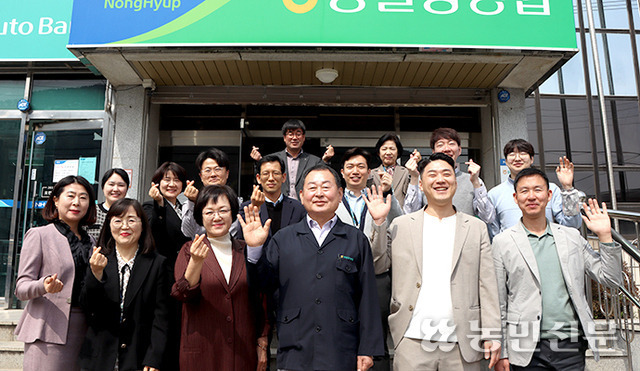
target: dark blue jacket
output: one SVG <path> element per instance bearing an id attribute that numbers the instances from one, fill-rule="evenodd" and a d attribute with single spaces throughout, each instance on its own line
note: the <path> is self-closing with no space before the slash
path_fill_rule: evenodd
<path id="1" fill-rule="evenodd" d="M 305 218 L 298 223 L 282 229 L 273 236 L 258 264 L 259 273 L 270 294 L 278 290 L 277 324 L 279 344 L 277 360 L 278 368 L 296 370 L 356 370 L 358 356 L 380 356 L 384 354 L 383 337 L 371 249 L 368 240 L 361 231 L 338 220 L 327 236 L 323 244 L 319 246 Z"/>

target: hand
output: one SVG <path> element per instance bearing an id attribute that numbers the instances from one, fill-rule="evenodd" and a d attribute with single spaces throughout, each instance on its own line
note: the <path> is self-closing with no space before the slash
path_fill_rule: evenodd
<path id="1" fill-rule="evenodd" d="M 611 231 L 611 224 L 605 202 L 602 203 L 602 210 L 598 205 L 597 200 L 593 199 L 589 199 L 588 204 L 583 203 L 582 207 L 585 215 L 581 215 L 585 224 L 592 232 L 596 234 L 601 242 L 605 243 L 609 243 L 613 242 Z"/>
<path id="2" fill-rule="evenodd" d="M 98 281 L 102 280 L 104 269 L 107 264 L 107 260 L 106 256 L 101 253 L 101 247 L 95 247 L 94 245 L 92 254 L 89 261 L 91 271 L 94 276 Z"/>
<path id="3" fill-rule="evenodd" d="M 251 151 L 250 156 L 253 160 L 258 161 L 262 159 L 262 156 L 259 151 L 259 147 L 253 146 Z"/>
<path id="4" fill-rule="evenodd" d="M 265 371 L 267 367 L 268 359 L 267 354 L 268 340 L 267 336 L 265 336 L 258 339 L 257 354 L 258 352 L 258 360 L 257 371 Z"/>
<path id="5" fill-rule="evenodd" d="M 360 371 L 365 371 L 372 367 L 374 363 L 372 357 L 368 356 L 357 356 L 357 370 Z"/>
<path id="6" fill-rule="evenodd" d="M 481 184 L 479 180 L 479 173 L 481 169 L 481 166 L 477 164 L 471 159 L 467 162 L 464 163 L 468 166 L 468 170 L 467 170 L 470 176 L 470 180 L 475 188 L 480 188 Z"/>
<path id="7" fill-rule="evenodd" d="M 484 359 L 490 359 L 489 368 L 493 368 L 499 360 L 501 349 L 501 344 L 498 342 L 488 341 L 483 342 L 484 350 Z"/>
<path id="8" fill-rule="evenodd" d="M 241 215 L 238 215 L 238 219 L 242 227 L 244 239 L 248 246 L 252 247 L 263 246 L 269 234 L 269 230 L 272 219 L 268 219 L 263 226 L 259 215 L 259 211 L 257 207 L 251 208 L 245 205 L 244 210 L 245 216 L 244 220 Z"/>
<path id="9" fill-rule="evenodd" d="M 498 360 L 495 366 L 495 371 L 509 371 L 510 369 L 510 364 L 508 358 L 505 358 Z"/>
<path id="10" fill-rule="evenodd" d="M 406 162 L 404 166 L 409 170 L 411 176 L 414 177 L 419 178 L 419 175 L 417 167 L 418 162 L 421 160 L 421 156 L 419 152 L 416 151 L 418 150 L 414 150 L 414 151 L 410 156 L 409 160 Z"/>
<path id="11" fill-rule="evenodd" d="M 334 155 L 335 153 L 334 148 L 331 146 L 333 145 L 330 145 L 326 147 L 326 151 L 324 153 L 322 157 L 322 161 L 326 163 L 328 163 Z"/>
<path id="12" fill-rule="evenodd" d="M 413 150 L 412 154 L 416 159 L 416 163 L 420 162 L 422 158 L 421 153 L 416 149 Z"/>
<path id="13" fill-rule="evenodd" d="M 558 179 L 562 186 L 562 188 L 567 190 L 573 188 L 574 172 L 574 166 L 572 162 L 568 160 L 566 156 L 564 156 L 559 158 L 559 165 L 556 169 L 556 172 Z"/>
<path id="14" fill-rule="evenodd" d="M 144 366 L 143 371 L 158 371 L 160 370 L 149 366 Z"/>
<path id="15" fill-rule="evenodd" d="M 209 253 L 209 247 L 203 242 L 206 237 L 206 233 L 201 235 L 198 235 L 197 234 L 190 247 L 191 260 L 195 263 L 202 263 Z"/>
<path id="16" fill-rule="evenodd" d="M 264 192 L 261 191 L 259 185 L 254 185 L 251 197 L 251 206 L 254 207 L 260 208 L 265 202 L 265 197 Z"/>
<path id="17" fill-rule="evenodd" d="M 383 224 L 390 210 L 391 206 L 391 199 L 392 195 L 388 195 L 386 198 L 386 203 L 381 189 L 376 189 L 376 185 L 372 185 L 371 190 L 365 194 L 363 198 L 370 214 L 375 224 L 379 226 Z"/>
<path id="18" fill-rule="evenodd" d="M 189 181 L 188 179 L 187 184 L 187 186 L 184 191 L 184 195 L 191 201 L 195 203 L 196 200 L 198 195 L 198 189 L 194 187 L 194 181 Z"/>
<path id="19" fill-rule="evenodd" d="M 393 176 L 388 173 L 389 172 L 383 171 L 382 170 L 378 172 L 379 177 L 380 175 L 382 192 L 385 193 L 390 191 L 392 187 Z"/>
<path id="20" fill-rule="evenodd" d="M 44 287 L 46 292 L 49 293 L 57 293 L 61 291 L 63 289 L 64 285 L 61 281 L 57 279 L 57 273 L 44 279 Z"/>
<path id="21" fill-rule="evenodd" d="M 164 200 L 162 195 L 159 189 L 159 184 L 154 184 L 156 183 L 152 182 L 148 193 L 151 198 L 158 203 L 159 206 L 164 206 Z"/>

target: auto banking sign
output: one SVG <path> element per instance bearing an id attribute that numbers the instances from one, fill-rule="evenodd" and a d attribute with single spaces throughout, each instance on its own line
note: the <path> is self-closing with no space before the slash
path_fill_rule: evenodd
<path id="1" fill-rule="evenodd" d="M 4 0 L 0 6 L 0 61 L 64 61 L 77 59 L 66 47 L 69 37 L 71 13 L 73 4 L 73 0 L 36 0 L 10 1 Z"/>
<path id="2" fill-rule="evenodd" d="M 69 47 L 102 46 L 317 46 L 476 48 L 532 49 L 543 50 L 577 50 L 572 1 L 564 0 L 76 0 L 74 4 Z"/>

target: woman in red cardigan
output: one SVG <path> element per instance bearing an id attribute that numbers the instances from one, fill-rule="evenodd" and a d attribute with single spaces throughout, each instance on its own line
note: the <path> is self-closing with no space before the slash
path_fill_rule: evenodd
<path id="1" fill-rule="evenodd" d="M 196 222 L 205 228 L 206 234 L 197 237 L 183 246 L 178 256 L 175 267 L 175 281 L 171 296 L 183 302 L 180 354 L 180 370 L 265 370 L 267 363 L 267 336 L 269 327 L 265 320 L 266 316 L 264 297 L 260 294 L 254 265 L 246 262 L 246 244 L 241 240 L 230 238 L 229 229 L 236 217 L 239 207 L 235 192 L 227 186 L 206 186 L 200 191 L 195 204 L 194 215 Z"/>

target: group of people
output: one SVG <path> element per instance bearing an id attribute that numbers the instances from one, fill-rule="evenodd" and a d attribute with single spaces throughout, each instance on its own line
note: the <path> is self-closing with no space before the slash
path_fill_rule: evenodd
<path id="1" fill-rule="evenodd" d="M 446 127 L 433 131 L 430 144 L 433 154 L 424 157 L 414 149 L 404 166 L 398 162 L 404 151 L 398 135 L 385 133 L 374 146 L 382 165 L 372 170 L 372 154 L 358 147 L 345 151 L 339 173 L 327 164 L 335 154 L 330 145 L 321 158 L 303 151 L 306 129 L 300 120 L 288 120 L 282 128 L 285 150 L 263 156 L 255 146 L 250 155 L 256 162 L 256 182 L 249 201 L 243 203 L 228 185 L 229 158 L 215 147 L 201 153 L 196 160 L 202 186 L 199 190 L 180 165 L 167 161 L 156 170 L 148 193 L 151 200 L 142 204 L 125 196 L 130 181 L 124 169 L 111 169 L 100 179 L 106 202 L 97 205 L 92 186 L 83 177 L 69 176 L 56 183 L 42 214 L 51 224 L 27 230 L 20 257 L 16 296 L 28 302 L 15 333 L 25 344 L 24 370 L 34 370 L 264 370 L 268 368 L 270 345 L 274 327 L 278 336 L 277 370 L 390 370 L 387 335 L 393 340 L 395 370 L 480 370 L 483 357 L 495 370 L 558 369 L 584 370 L 586 347 L 596 352 L 592 318 L 585 294 L 584 273 L 606 286 L 617 287 L 621 282 L 621 247 L 613 241 L 606 207 L 591 199 L 579 206 L 580 193 L 573 188 L 573 163 L 562 157 L 556 172 L 562 188 L 550 183 L 546 173 L 531 167 L 535 152 L 530 143 L 518 138 L 504 146 L 504 156 L 511 173 L 508 180 L 488 191 L 479 175 L 481 167 L 470 158 L 465 172 L 456 161 L 462 152 L 458 132 Z M 596 253 L 576 230 L 583 222 L 601 241 Z"/>

